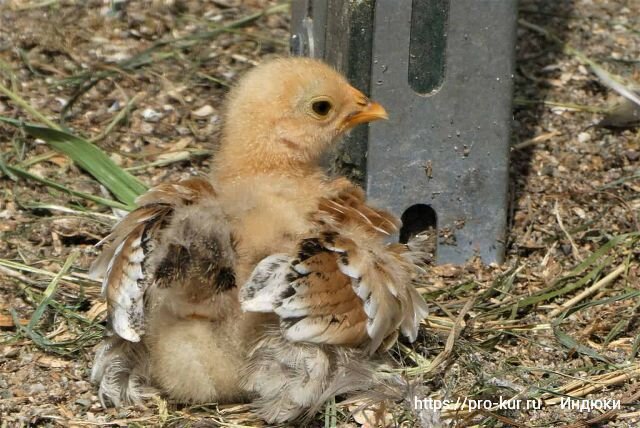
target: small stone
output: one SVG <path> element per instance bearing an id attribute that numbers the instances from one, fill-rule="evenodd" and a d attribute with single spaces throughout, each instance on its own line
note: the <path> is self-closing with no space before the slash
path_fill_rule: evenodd
<path id="1" fill-rule="evenodd" d="M 20 354 L 20 359 L 19 359 L 21 363 L 29 363 L 33 361 L 34 357 L 35 356 L 31 353 L 24 353 L 24 352 Z M 31 171 L 36 169 L 35 168 L 31 169 L 29 170 Z M 40 175 L 44 176 L 46 175 L 42 173 Z M 41 171 L 37 171 L 37 169 L 36 172 L 40 172 Z"/>
<path id="2" fill-rule="evenodd" d="M 148 135 L 153 133 L 154 127 L 149 123 L 143 123 L 140 127 L 140 133 L 143 135 Z"/>
<path id="3" fill-rule="evenodd" d="M 45 387 L 42 383 L 35 383 L 37 384 L 32 384 L 29 389 L 29 393 L 32 395 L 38 394 L 44 392 L 45 392 L 46 388 Z"/>
<path id="4" fill-rule="evenodd" d="M 586 212 L 580 207 L 573 207 L 572 210 L 580 219 L 585 219 L 586 217 Z"/>
<path id="5" fill-rule="evenodd" d="M 13 358 L 19 355 L 19 348 L 15 347 L 8 346 L 4 346 L 4 347 L 0 349 L 0 357 L 9 358 Z M 6 210 L 0 211 L 0 219 L 8 219 L 12 217 L 15 213 L 15 209 L 8 209 Z"/>
<path id="6" fill-rule="evenodd" d="M 111 153 L 110 157 L 117 165 L 122 166 L 123 162 L 123 160 L 122 156 L 114 152 L 115 153 Z"/>
<path id="7" fill-rule="evenodd" d="M 85 398 L 80 398 L 76 400 L 75 399 L 75 403 L 85 408 L 89 408 L 92 404 L 91 401 Z"/>
<path id="8" fill-rule="evenodd" d="M 79 381 L 76 381 L 75 383 L 76 389 L 77 387 L 78 392 L 83 392 L 88 391 L 92 389 L 92 385 L 88 382 L 83 380 Z"/>
<path id="9" fill-rule="evenodd" d="M 119 111 L 121 106 L 118 100 L 115 100 L 109 107 L 107 111 L 110 113 L 113 113 Z"/>
<path id="10" fill-rule="evenodd" d="M 546 164 L 540 169 L 539 174 L 539 175 L 544 176 L 553 176 L 554 170 L 555 170 L 554 166 L 549 164 Z"/>
<path id="11" fill-rule="evenodd" d="M 215 112 L 214 108 L 210 105 L 205 105 L 191 112 L 191 113 L 194 117 L 199 118 L 205 118 L 210 116 Z"/>
<path id="12" fill-rule="evenodd" d="M 591 139 L 591 135 L 587 132 L 582 132 L 578 134 L 578 140 L 580 143 L 584 143 L 590 141 Z"/>
<path id="13" fill-rule="evenodd" d="M 633 150 L 627 150 L 625 153 L 625 155 L 629 161 L 633 162 L 638 160 L 639 158 L 640 160 L 640 152 Z"/>
<path id="14" fill-rule="evenodd" d="M 191 130 L 187 127 L 183 126 L 177 126 L 176 129 L 179 135 L 183 136 L 191 134 Z"/>
<path id="15" fill-rule="evenodd" d="M 162 114 L 153 109 L 149 108 L 147 108 L 143 110 L 142 115 L 143 119 L 148 122 L 157 122 L 162 118 Z"/>

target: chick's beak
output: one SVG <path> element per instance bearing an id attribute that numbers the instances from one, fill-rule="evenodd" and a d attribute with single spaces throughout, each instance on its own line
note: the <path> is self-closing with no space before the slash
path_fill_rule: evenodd
<path id="1" fill-rule="evenodd" d="M 357 109 L 346 117 L 343 122 L 343 129 L 350 129 L 359 124 L 366 123 L 378 120 L 388 119 L 388 115 L 385 109 L 378 103 L 370 100 L 358 91 L 355 91 L 357 96 Z"/>

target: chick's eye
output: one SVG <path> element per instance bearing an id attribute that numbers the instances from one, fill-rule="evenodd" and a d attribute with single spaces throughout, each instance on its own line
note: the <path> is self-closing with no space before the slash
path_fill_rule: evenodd
<path id="1" fill-rule="evenodd" d="M 322 116 L 327 116 L 331 110 L 332 106 L 330 102 L 325 100 L 320 100 L 322 101 L 316 101 L 312 103 L 312 109 L 317 115 Z"/>

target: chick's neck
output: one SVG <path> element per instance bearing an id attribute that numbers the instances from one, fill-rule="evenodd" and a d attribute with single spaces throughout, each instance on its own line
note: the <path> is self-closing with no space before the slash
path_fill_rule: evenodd
<path id="1" fill-rule="evenodd" d="M 225 136 L 216 157 L 212 174 L 217 181 L 233 180 L 237 178 L 260 175 L 292 177 L 301 177 L 316 176 L 322 171 L 315 156 L 308 156 L 296 142 L 275 135 L 267 138 L 259 138 L 253 141 L 249 140 L 236 141 L 232 138 Z"/>

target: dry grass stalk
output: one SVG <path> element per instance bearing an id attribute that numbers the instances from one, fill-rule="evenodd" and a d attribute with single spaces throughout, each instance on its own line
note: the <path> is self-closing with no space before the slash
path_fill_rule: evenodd
<path id="1" fill-rule="evenodd" d="M 617 385 L 640 377 L 640 364 L 635 364 L 629 367 L 600 375 L 593 376 L 587 379 L 571 382 L 556 389 L 557 394 L 570 395 L 573 397 L 583 397 L 591 393 L 602 390 L 606 387 Z M 565 398 L 558 396 L 552 397 L 552 394 L 547 393 L 542 396 L 545 405 L 555 405 L 560 403 Z"/>
<path id="2" fill-rule="evenodd" d="M 614 281 L 628 269 L 627 264 L 622 264 L 607 275 L 574 297 L 564 303 L 559 307 L 551 311 L 548 316 L 550 318 L 557 316 L 566 310 L 574 306 L 581 301 L 590 296 L 602 288 L 610 284 Z"/>

